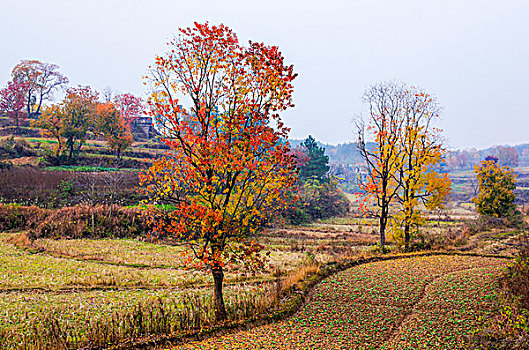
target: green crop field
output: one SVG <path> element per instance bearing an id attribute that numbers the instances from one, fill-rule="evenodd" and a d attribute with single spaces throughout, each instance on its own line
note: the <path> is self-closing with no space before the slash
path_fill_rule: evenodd
<path id="1" fill-rule="evenodd" d="M 496 302 L 499 290 L 495 277 L 507 263 L 503 259 L 457 256 L 432 256 L 392 260 L 367 264 L 352 268 L 328 278 L 316 287 L 309 302 L 291 319 L 243 332 L 177 347 L 173 349 L 275 349 L 279 348 L 336 349 L 463 349 L 469 345 L 470 334 L 482 323 L 482 319 L 489 317 L 496 311 Z"/>

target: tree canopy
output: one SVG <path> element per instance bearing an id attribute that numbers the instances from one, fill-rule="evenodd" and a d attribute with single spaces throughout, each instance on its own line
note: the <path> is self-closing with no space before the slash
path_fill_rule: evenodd
<path id="1" fill-rule="evenodd" d="M 149 99 L 150 114 L 158 120 L 165 142 L 172 152 L 158 161 L 146 172 L 141 175 L 141 183 L 149 197 L 148 203 L 154 218 L 163 218 L 154 221 L 154 232 L 181 240 L 189 249 L 190 264 L 210 270 L 214 279 L 216 316 L 219 321 L 226 317 L 222 291 L 224 268 L 227 264 L 242 264 L 246 266 L 258 266 L 263 264 L 259 254 L 261 247 L 250 238 L 264 220 L 277 209 L 287 206 L 288 192 L 296 180 L 296 172 L 286 139 L 289 129 L 283 125 L 278 113 L 292 106 L 293 81 L 295 77 L 292 66 L 287 66 L 278 47 L 252 42 L 247 46 L 241 45 L 235 33 L 229 27 L 195 23 L 193 27 L 180 29 L 177 37 L 169 43 L 167 54 L 157 56 L 149 77 L 153 93 Z M 172 210 L 164 211 L 155 204 L 169 203 Z"/>
<path id="2" fill-rule="evenodd" d="M 515 203 L 516 197 L 514 192 L 516 188 L 515 180 L 516 176 L 513 171 L 506 166 L 500 166 L 495 159 L 481 161 L 480 164 L 475 166 L 474 171 L 478 180 L 478 194 L 471 200 L 475 203 L 477 212 L 482 215 L 500 218 L 508 217 L 514 214 L 516 207 Z"/>
<path id="3" fill-rule="evenodd" d="M 54 92 L 69 83 L 68 78 L 59 72 L 59 66 L 49 63 L 44 63 L 37 60 L 23 60 L 13 68 L 12 73 L 13 80 L 23 82 L 26 86 L 26 106 L 28 118 L 34 113 L 39 115 L 43 101 L 52 99 Z"/>
<path id="4" fill-rule="evenodd" d="M 325 149 L 319 146 L 314 138 L 310 134 L 301 145 L 301 150 L 306 157 L 304 164 L 300 167 L 299 176 L 300 180 L 305 181 L 309 179 L 323 181 L 328 180 L 329 165 L 328 167 L 329 157 L 325 153 Z"/>
<path id="5" fill-rule="evenodd" d="M 0 90 L 0 111 L 6 114 L 10 119 L 14 121 L 16 128 L 16 132 L 18 132 L 20 127 L 20 122 L 25 116 L 22 111 L 25 105 L 25 100 L 27 89 L 27 84 L 21 81 L 16 79 L 8 82 L 7 86 Z"/>

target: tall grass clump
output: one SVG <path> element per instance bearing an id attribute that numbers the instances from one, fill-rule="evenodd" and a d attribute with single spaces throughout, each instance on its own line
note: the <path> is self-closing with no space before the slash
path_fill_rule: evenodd
<path id="1" fill-rule="evenodd" d="M 146 217 L 142 215 L 141 209 L 107 205 L 78 205 L 54 210 L 41 208 L 34 206 L 23 206 L 16 204 L 0 204 L 0 231 L 21 230 L 29 230 L 28 237 L 32 240 L 40 238 L 106 238 L 110 237 L 119 238 L 145 236 L 150 229 Z"/>
<path id="2" fill-rule="evenodd" d="M 72 319 L 64 316 L 72 313 L 68 306 L 64 305 L 47 308 L 27 321 L 27 327 L 23 329 L 16 327 L 0 329 L 0 349 L 56 349 L 101 348 L 120 343 L 131 343 L 152 336 L 174 336 L 183 335 L 187 332 L 195 331 L 216 325 L 213 304 L 212 295 L 196 291 L 192 293 L 184 293 L 177 297 L 165 298 L 159 297 L 148 299 L 131 306 L 124 303 L 116 307 L 114 311 L 109 314 L 101 314 L 87 317 L 80 314 L 79 319 Z M 226 304 L 229 321 L 238 321 L 251 318 L 264 311 L 268 305 L 269 287 L 237 287 L 228 294 Z"/>
<path id="3" fill-rule="evenodd" d="M 35 229 L 41 222 L 43 222 L 50 213 L 50 211 L 33 206 L 23 206 L 16 204 L 0 204 L 0 231 Z"/>
<path id="4" fill-rule="evenodd" d="M 140 209 L 105 205 L 79 205 L 72 207 L 67 207 L 52 211 L 38 226 L 29 232 L 30 239 L 47 238 L 98 238 L 115 237 L 119 238 L 143 236 L 149 231 L 149 226 L 147 221 Z"/>

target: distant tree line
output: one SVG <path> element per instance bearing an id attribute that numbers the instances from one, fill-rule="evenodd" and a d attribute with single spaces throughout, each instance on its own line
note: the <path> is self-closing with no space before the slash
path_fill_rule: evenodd
<path id="1" fill-rule="evenodd" d="M 501 166 L 517 167 L 520 164 L 529 162 L 529 145 L 521 145 L 513 147 L 500 145 L 481 150 L 474 149 L 449 151 L 446 156 L 443 165 L 444 169 L 449 170 L 462 170 L 471 169 L 482 161 L 488 156 L 492 156 L 496 158 Z"/>
<path id="2" fill-rule="evenodd" d="M 446 172 L 462 170 L 471 170 L 488 156 L 492 156 L 498 159 L 498 163 L 502 166 L 514 167 L 529 164 L 529 144 L 523 144 L 514 146 L 496 146 L 480 150 L 475 149 L 455 150 L 447 150 L 440 161 L 437 166 L 440 172 Z M 349 193 L 357 193 L 362 189 L 358 186 L 364 175 L 362 172 L 364 161 L 358 149 L 358 143 L 354 142 L 332 145 L 317 142 L 318 146 L 325 149 L 325 155 L 328 156 L 330 172 L 338 182 L 341 189 Z M 366 149 L 374 149 L 375 143 L 370 141 L 366 141 Z M 293 140 L 291 144 L 299 146 L 305 141 L 302 140 Z"/>

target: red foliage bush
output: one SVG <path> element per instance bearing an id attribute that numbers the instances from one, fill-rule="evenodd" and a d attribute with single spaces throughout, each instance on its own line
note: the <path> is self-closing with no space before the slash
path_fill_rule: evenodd
<path id="1" fill-rule="evenodd" d="M 78 205 L 73 207 L 67 207 L 53 211 L 49 216 L 34 229 L 29 232 L 29 239 L 46 238 L 64 238 L 68 239 L 77 238 L 97 238 L 112 237 L 117 238 L 143 236 L 149 231 L 149 225 L 141 210 L 121 207 L 113 207 L 106 205 L 91 206 L 85 205 Z"/>
<path id="2" fill-rule="evenodd" d="M 94 238 L 113 237 L 118 238 L 127 237 L 146 236 L 149 230 L 147 218 L 143 215 L 141 210 L 114 206 L 100 205 L 92 207 L 85 205 L 79 205 L 55 210 L 43 209 L 33 206 L 8 205 L 0 204 L 0 231 L 17 230 L 29 230 L 28 237 L 33 240 L 39 238 Z"/>
<path id="3" fill-rule="evenodd" d="M 50 210 L 42 209 L 35 206 L 22 206 L 15 204 L 0 204 L 0 231 L 19 230 L 23 230 L 35 228 L 50 214 Z"/>

